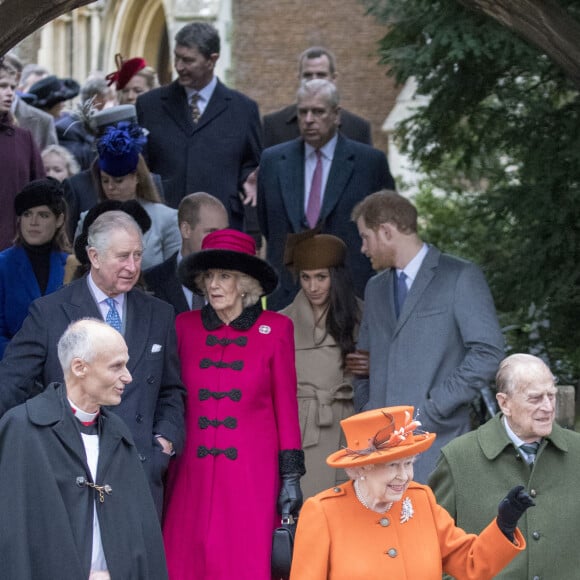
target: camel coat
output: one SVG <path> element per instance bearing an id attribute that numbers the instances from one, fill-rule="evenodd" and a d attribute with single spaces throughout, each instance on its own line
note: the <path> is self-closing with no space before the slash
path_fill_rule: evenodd
<path id="1" fill-rule="evenodd" d="M 336 342 L 325 330 L 326 315 L 315 325 L 313 310 L 301 289 L 293 302 L 280 313 L 292 318 L 294 325 L 294 336 L 296 352 L 296 365 L 298 384 L 298 406 L 303 448 L 305 455 L 306 474 L 301 480 L 301 487 L 305 498 L 312 496 L 327 488 L 345 482 L 347 478 L 343 470 L 339 470 L 329 467 L 326 463 L 326 457 L 346 444 L 340 426 L 340 421 L 354 414 L 350 376 L 343 373 L 340 349 Z"/>
<path id="2" fill-rule="evenodd" d="M 515 543 L 510 542 L 497 526 L 495 519 L 478 536 L 466 533 L 455 525 L 449 514 L 437 504 L 432 491 L 426 486 L 412 482 L 401 500 L 394 503 L 390 511 L 382 515 L 365 508 L 356 498 L 352 482 L 325 491 L 306 501 L 299 516 L 290 580 L 383 580 L 387 578 L 399 580 L 441 580 L 443 570 L 463 580 L 489 580 L 527 546 L 519 529 L 515 533 Z M 408 521 L 401 522 L 404 503 L 408 503 Z"/>

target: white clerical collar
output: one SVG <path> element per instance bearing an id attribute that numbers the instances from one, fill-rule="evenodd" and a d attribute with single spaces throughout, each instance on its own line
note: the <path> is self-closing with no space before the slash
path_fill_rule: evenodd
<path id="1" fill-rule="evenodd" d="M 94 421 L 99 414 L 99 411 L 93 413 L 89 413 L 81 409 L 76 405 L 69 399 L 68 400 L 69 404 L 74 411 L 75 416 L 80 422 L 85 423 L 90 423 Z"/>

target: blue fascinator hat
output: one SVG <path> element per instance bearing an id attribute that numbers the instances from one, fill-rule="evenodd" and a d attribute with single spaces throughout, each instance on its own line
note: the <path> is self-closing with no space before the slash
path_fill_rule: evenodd
<path id="1" fill-rule="evenodd" d="M 98 161 L 100 169 L 106 173 L 114 177 L 121 177 L 132 173 L 136 170 L 138 163 L 140 154 L 146 142 L 145 134 L 142 128 L 137 124 L 126 121 L 122 121 L 114 125 L 107 127 L 103 135 L 97 142 L 97 148 L 99 157 Z"/>

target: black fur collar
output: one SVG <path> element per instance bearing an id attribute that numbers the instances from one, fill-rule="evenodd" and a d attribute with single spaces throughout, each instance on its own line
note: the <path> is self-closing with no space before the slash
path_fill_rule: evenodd
<path id="1" fill-rule="evenodd" d="M 257 303 L 251 306 L 244 308 L 241 314 L 228 325 L 237 330 L 248 330 L 256 322 L 262 311 L 261 301 L 258 301 Z M 208 302 L 201 310 L 201 317 L 204 328 L 209 331 L 213 331 L 225 324 L 219 317 L 211 305 Z"/>

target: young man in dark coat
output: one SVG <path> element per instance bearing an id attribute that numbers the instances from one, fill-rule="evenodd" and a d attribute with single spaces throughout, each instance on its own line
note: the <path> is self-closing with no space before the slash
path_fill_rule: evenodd
<path id="1" fill-rule="evenodd" d="M 71 324 L 58 342 L 58 354 L 65 378 L 64 384 L 52 383 L 43 393 L 8 412 L 0 422 L 0 488 L 4 490 L 0 497 L 0 557 L 3 577 L 23 580 L 85 579 L 162 580 L 168 578 L 158 517 L 132 436 L 123 421 L 106 407 L 119 405 L 126 386 L 133 379 L 127 368 L 128 348 L 121 334 L 104 322 L 94 319 L 82 319 Z"/>

